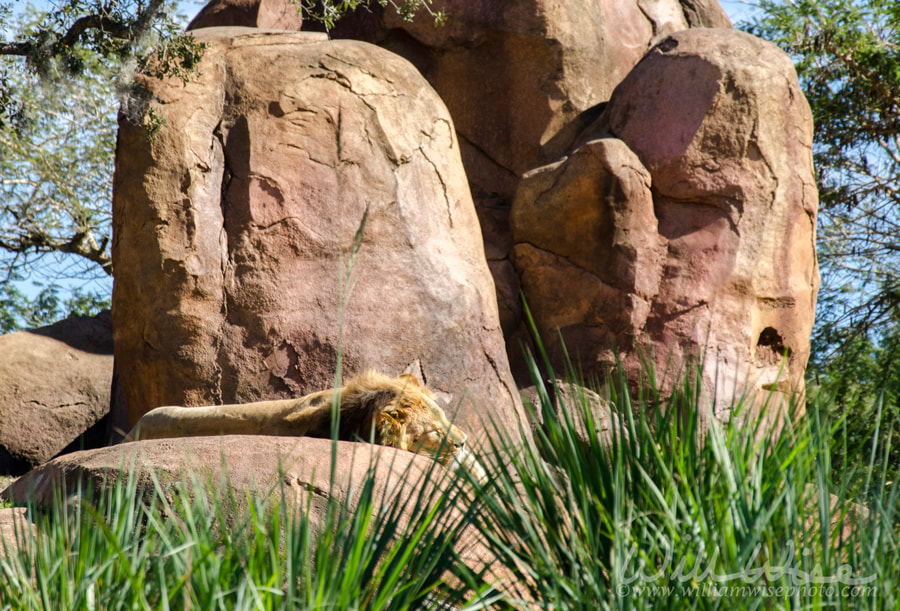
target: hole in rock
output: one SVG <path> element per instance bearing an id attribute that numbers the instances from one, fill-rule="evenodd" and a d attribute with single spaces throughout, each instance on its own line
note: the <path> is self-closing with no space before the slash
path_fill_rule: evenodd
<path id="1" fill-rule="evenodd" d="M 760 334 L 757 344 L 757 348 L 768 348 L 770 352 L 767 359 L 762 351 L 757 350 L 757 357 L 769 361 L 774 356 L 775 362 L 779 362 L 782 356 L 790 358 L 791 354 L 790 348 L 785 346 L 784 340 L 780 333 L 773 327 L 766 327 Z"/>

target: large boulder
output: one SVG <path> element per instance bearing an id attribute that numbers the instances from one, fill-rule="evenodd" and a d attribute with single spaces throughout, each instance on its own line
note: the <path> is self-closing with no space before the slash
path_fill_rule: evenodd
<path id="1" fill-rule="evenodd" d="M 559 340 L 560 331 L 569 353 L 586 365 L 591 373 L 601 373 L 623 356 L 629 365 L 639 365 L 639 356 L 633 349 L 633 338 L 642 336 L 658 293 L 666 257 L 666 242 L 659 232 L 649 174 L 633 151 L 621 140 L 603 137 L 586 143 L 561 161 L 538 169 L 524 176 L 512 210 L 511 221 L 515 243 L 515 263 L 521 275 L 522 287 L 539 332 L 561 372 L 565 360 Z"/>
<path id="2" fill-rule="evenodd" d="M 333 35 L 372 41 L 401 55 L 413 62 L 446 103 L 458 132 L 463 160 L 485 233 L 486 252 L 496 281 L 503 328 L 509 337 L 520 321 L 519 289 L 510 260 L 509 208 L 520 177 L 529 170 L 554 161 L 568 150 L 577 131 L 596 114 L 596 106 L 608 100 L 613 90 L 655 43 L 669 33 L 692 27 L 731 27 L 730 21 L 716 0 L 488 0 L 439 0 L 432 3 L 433 10 L 445 10 L 448 20 L 436 28 L 430 15 L 422 9 L 412 22 L 401 19 L 391 7 L 362 10 L 339 23 Z"/>
<path id="3" fill-rule="evenodd" d="M 139 79 L 164 125 L 149 141 L 144 128 L 120 120 L 114 188 L 113 309 L 117 362 L 132 423 L 154 406 L 232 403 L 291 397 L 332 387 L 339 361 L 346 374 L 372 367 L 394 375 L 418 359 L 425 382 L 443 398 L 449 414 L 468 432 L 480 430 L 483 416 L 515 430 L 525 421 L 508 366 L 493 288 L 451 118 L 440 99 L 411 64 L 386 50 L 357 41 L 329 41 L 317 33 L 264 33 L 252 29 L 212 28 L 193 32 L 207 47 L 198 74 L 185 87 L 180 80 Z"/>
<path id="4" fill-rule="evenodd" d="M 74 317 L 43 328 L 0 335 L 0 474 L 20 474 L 50 459 L 69 447 L 77 449 L 81 439 L 87 448 L 105 444 L 108 432 L 104 420 L 110 409 L 110 395 L 113 373 L 113 346 L 110 316 L 108 312 L 93 317 Z M 88 438 L 81 437 L 90 430 Z"/>
<path id="5" fill-rule="evenodd" d="M 562 363 L 557 328 L 573 355 L 577 354 L 588 372 L 604 372 L 620 357 L 635 382 L 641 375 L 641 350 L 650 349 L 662 385 L 670 383 L 685 362 L 695 357 L 704 364 L 703 388 L 723 415 L 741 392 L 802 389 L 819 278 L 815 255 L 817 196 L 811 156 L 812 118 L 790 59 L 773 45 L 732 29 L 697 30 L 674 33 L 656 46 L 615 91 L 602 116 L 581 136 L 582 145 L 558 162 L 531 173 L 523 180 L 512 212 L 516 259 L 525 292 L 543 336 Z"/>

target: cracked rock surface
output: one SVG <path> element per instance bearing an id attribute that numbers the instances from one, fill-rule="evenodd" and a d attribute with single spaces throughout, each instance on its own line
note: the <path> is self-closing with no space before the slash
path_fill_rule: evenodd
<path id="1" fill-rule="evenodd" d="M 149 144 L 143 129 L 121 120 L 115 180 L 113 257 L 116 271 L 113 299 L 116 352 L 131 422 L 156 405 L 232 403 L 297 396 L 332 386 L 339 353 L 345 377 L 370 366 L 395 375 L 418 358 L 427 384 L 445 398 L 450 415 L 459 407 L 459 425 L 470 430 L 481 429 L 480 415 L 489 415 L 505 425 L 518 426 L 522 408 L 511 379 L 492 283 L 452 121 L 443 103 L 409 62 L 363 41 L 330 41 L 315 33 L 276 33 L 240 28 L 195 29 L 194 37 L 209 43 L 197 77 L 183 87 L 180 80 L 144 80 L 153 108 L 166 122 Z"/>
<path id="2" fill-rule="evenodd" d="M 579 354 L 587 372 L 602 373 L 621 357 L 633 381 L 639 378 L 641 366 L 635 339 L 654 354 L 659 383 L 668 384 L 689 356 L 703 359 L 703 389 L 721 411 L 743 392 L 802 389 L 819 279 L 815 255 L 817 196 L 812 159 L 812 120 L 789 57 L 774 46 L 737 30 L 693 29 L 672 34 L 657 45 L 618 86 L 603 114 L 579 137 L 582 144 L 569 154 L 524 176 L 512 212 L 515 260 L 525 292 L 543 336 L 562 362 L 556 331 L 559 327 L 570 354 Z"/>
<path id="3" fill-rule="evenodd" d="M 511 202 L 522 174 L 554 161 L 567 151 L 578 131 L 596 117 L 597 106 L 608 101 L 614 89 L 655 43 L 670 33 L 693 27 L 731 28 L 731 22 L 716 0 L 437 0 L 431 7 L 446 11 L 448 21 L 439 28 L 424 10 L 412 22 L 401 19 L 392 8 L 369 7 L 341 20 L 332 35 L 371 41 L 403 56 L 415 64 L 445 102 L 456 125 L 463 160 L 484 232 L 485 249 L 496 282 L 501 321 L 512 352 L 519 352 L 518 341 L 511 338 L 521 319 L 520 289 L 512 266 L 509 220 Z"/>

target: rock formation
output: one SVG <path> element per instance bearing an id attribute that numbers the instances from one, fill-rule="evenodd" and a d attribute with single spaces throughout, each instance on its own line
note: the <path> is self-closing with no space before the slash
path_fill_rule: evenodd
<path id="1" fill-rule="evenodd" d="M 207 4 L 189 24 L 186 29 L 190 31 L 202 28 L 226 26 L 239 26 L 281 30 L 301 30 L 302 20 L 299 12 L 300 4 L 289 0 L 213 0 Z"/>
<path id="2" fill-rule="evenodd" d="M 658 44 L 617 88 L 601 117 L 580 136 L 581 145 L 567 156 L 524 177 L 512 213 L 516 264 L 540 330 L 561 359 L 555 329 L 560 329 L 571 355 L 578 355 L 588 371 L 604 372 L 619 354 L 634 380 L 640 375 L 639 347 L 651 349 L 658 373 L 681 366 L 691 357 L 703 357 L 705 390 L 723 411 L 744 391 L 802 389 L 818 284 L 815 245 L 817 198 L 811 153 L 812 119 L 789 58 L 773 45 L 732 29 L 697 29 L 675 33 Z"/>
<path id="3" fill-rule="evenodd" d="M 452 122 L 442 102 L 409 62 L 362 41 L 330 41 L 315 33 L 264 33 L 253 29 L 211 28 L 193 32 L 208 45 L 197 77 L 185 86 L 178 80 L 140 79 L 164 125 L 149 143 L 144 128 L 121 120 L 114 187 L 113 308 L 117 360 L 132 424 L 153 406 L 234 403 L 296 396 L 332 387 L 339 357 L 347 374 L 371 367 L 394 375 L 418 359 L 426 383 L 443 397 L 451 417 L 461 403 L 458 425 L 474 432 L 482 428 L 482 415 L 514 429 L 524 420 L 507 363 L 494 292 Z"/>
<path id="4" fill-rule="evenodd" d="M 113 350 L 111 322 L 108 311 L 95 317 L 71 318 L 40 329 L 0 335 L 0 474 L 20 474 L 50 459 L 71 445 L 77 450 L 79 438 L 89 429 L 91 438 L 85 441 L 89 448 L 107 442 L 107 431 L 103 420 L 110 410 L 110 394 L 113 372 Z"/>
<path id="5" fill-rule="evenodd" d="M 579 357 L 593 374 L 615 363 L 620 350 L 629 348 L 634 335 L 642 332 L 657 294 L 666 254 L 666 244 L 659 232 L 650 185 L 650 174 L 622 140 L 608 138 L 590 141 L 560 162 L 535 170 L 524 177 L 512 210 L 511 223 L 515 240 L 515 264 L 521 275 L 523 290 L 544 342 L 550 347 L 557 366 L 564 360 L 558 344 L 557 329 L 561 331 L 571 355 Z"/>
<path id="6" fill-rule="evenodd" d="M 339 23 L 334 36 L 367 39 L 399 54 L 414 63 L 446 103 L 456 125 L 464 163 L 484 231 L 485 249 L 496 282 L 502 323 L 508 336 L 517 328 L 520 318 L 519 288 L 510 260 L 509 207 L 521 176 L 529 170 L 554 161 L 568 150 L 574 136 L 595 114 L 595 106 L 608 100 L 614 89 L 658 39 L 688 27 L 731 27 L 730 22 L 716 0 L 509 0 L 437 0 L 432 7 L 446 10 L 447 24 L 436 28 L 427 12 L 421 11 L 413 22 L 401 20 L 391 8 L 360 11 Z"/>

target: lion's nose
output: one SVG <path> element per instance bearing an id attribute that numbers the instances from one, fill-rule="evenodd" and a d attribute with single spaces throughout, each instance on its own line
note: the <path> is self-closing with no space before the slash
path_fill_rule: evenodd
<path id="1" fill-rule="evenodd" d="M 466 444 L 467 436 L 465 433 L 461 432 L 460 433 L 458 437 L 458 440 L 455 445 L 456 448 L 459 449 L 463 448 Z"/>

